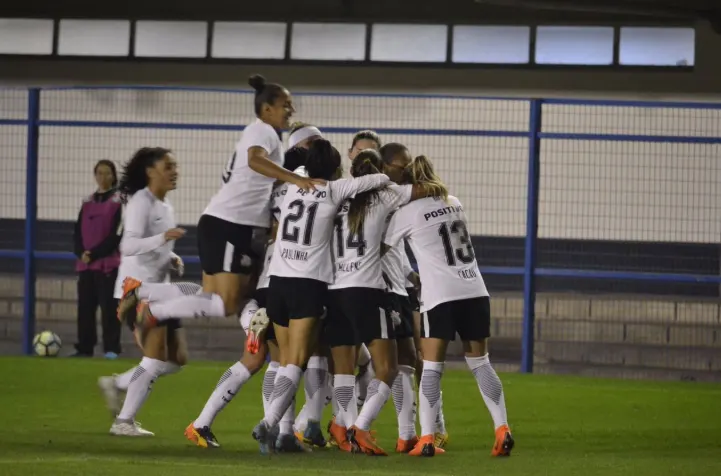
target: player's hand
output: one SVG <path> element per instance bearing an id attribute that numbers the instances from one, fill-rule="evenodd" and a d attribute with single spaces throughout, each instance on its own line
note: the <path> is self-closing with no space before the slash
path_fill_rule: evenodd
<path id="1" fill-rule="evenodd" d="M 299 177 L 293 182 L 299 188 L 306 191 L 316 191 L 316 186 L 325 185 L 328 181 L 321 179 L 315 179 L 304 177 L 297 176 Z"/>
<path id="2" fill-rule="evenodd" d="M 176 240 L 181 238 L 186 234 L 186 230 L 181 228 L 174 228 L 167 230 L 164 235 L 166 241 L 171 241 Z"/>
<path id="3" fill-rule="evenodd" d="M 184 274 L 184 263 L 182 259 L 178 256 L 174 256 L 171 260 L 171 269 L 173 269 L 177 275 L 178 277 L 182 277 Z"/>
<path id="4" fill-rule="evenodd" d="M 91 252 L 87 250 L 85 251 L 84 251 L 80 258 L 83 263 L 88 264 L 91 262 Z"/>

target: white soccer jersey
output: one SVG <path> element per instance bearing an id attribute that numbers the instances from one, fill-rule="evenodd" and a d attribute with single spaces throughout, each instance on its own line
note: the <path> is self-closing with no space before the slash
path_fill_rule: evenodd
<path id="1" fill-rule="evenodd" d="M 122 228 L 123 236 L 120 243 L 121 261 L 115 286 L 114 297 L 118 298 L 122 297 L 122 281 L 129 276 L 144 281 L 158 283 L 170 281 L 171 259 L 176 256 L 173 251 L 175 240 L 165 241 L 165 231 L 176 227 L 173 209 L 171 205 L 167 200 L 160 200 L 151 193 L 148 188 L 139 191 L 132 196 L 123 210 Z"/>
<path id="2" fill-rule="evenodd" d="M 406 275 L 404 275 L 404 265 L 403 260 L 408 260 L 402 242 L 400 244 L 389 249 L 383 256 L 381 261 L 383 273 L 387 279 L 387 288 L 389 292 L 404 296 L 408 295 L 406 288 Z"/>
<path id="3" fill-rule="evenodd" d="M 273 257 L 270 266 L 270 276 L 305 278 L 331 283 L 335 280 L 330 247 L 335 218 L 343 201 L 361 192 L 381 187 L 390 180 L 383 174 L 375 174 L 356 178 L 330 181 L 325 185 L 317 186 L 315 191 L 306 192 L 293 185 L 289 185 L 281 210 Z"/>
<path id="4" fill-rule="evenodd" d="M 281 139 L 274 128 L 259 119 L 246 127 L 240 140 L 236 145 L 234 153 L 226 166 L 222 176 L 223 183 L 220 189 L 211 199 L 203 214 L 214 216 L 232 223 L 268 228 L 270 221 L 270 198 L 275 180 L 253 171 L 248 164 L 248 150 L 252 147 L 261 147 L 266 151 L 270 160 L 281 167 L 284 160 L 284 154 Z"/>
<path id="5" fill-rule="evenodd" d="M 279 222 L 280 218 L 280 210 L 287 192 L 288 184 L 286 183 L 282 183 L 274 188 L 271 197 L 271 212 L 274 220 Z M 258 282 L 257 289 L 261 289 L 268 288 L 270 279 L 269 271 L 275 243 L 275 237 L 267 246 L 263 264 L 263 269 Z M 294 170 L 294 173 L 306 177 L 307 173 L 305 167 L 301 166 Z"/>
<path id="6" fill-rule="evenodd" d="M 350 201 L 344 202 L 336 219 L 334 238 L 333 253 L 335 268 L 335 281 L 328 289 L 337 289 L 355 287 L 386 289 L 386 284 L 383 278 L 380 252 L 381 244 L 389 213 L 410 201 L 412 192 L 412 185 L 400 186 L 391 184 L 388 188 L 380 191 L 377 200 L 374 200 L 368 209 L 362 228 L 357 235 L 351 233 L 348 224 L 348 212 L 350 205 Z"/>
<path id="7" fill-rule="evenodd" d="M 403 239 L 406 238 L 416 258 L 422 284 L 420 300 L 420 311 L 426 312 L 443 303 L 489 295 L 482 277 L 479 272 L 467 227 L 466 217 L 461 204 L 456 197 L 449 196 L 446 203 L 440 198 L 426 198 L 415 201 L 399 209 L 391 218 L 384 242 L 390 246 L 403 246 Z"/>

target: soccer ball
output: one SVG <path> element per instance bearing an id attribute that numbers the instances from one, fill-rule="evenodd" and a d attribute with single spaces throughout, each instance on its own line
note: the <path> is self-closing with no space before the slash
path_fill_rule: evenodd
<path id="1" fill-rule="evenodd" d="M 47 357 L 52 357 L 57 356 L 62 346 L 62 342 L 59 336 L 51 331 L 45 330 L 35 336 L 33 340 L 33 349 L 38 356 Z"/>

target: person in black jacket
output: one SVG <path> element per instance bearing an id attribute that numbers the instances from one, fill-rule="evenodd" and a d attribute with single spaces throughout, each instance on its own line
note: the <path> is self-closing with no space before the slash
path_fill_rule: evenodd
<path id="1" fill-rule="evenodd" d="M 95 165 L 94 172 L 98 187 L 96 192 L 84 199 L 75 227 L 74 236 L 74 252 L 78 259 L 76 266 L 78 273 L 78 339 L 75 357 L 92 356 L 97 341 L 96 328 L 96 311 L 99 306 L 102 314 L 103 346 L 106 358 L 115 359 L 121 351 L 120 341 L 121 325 L 116 316 L 117 300 L 113 298 L 114 288 L 120 261 L 119 247 L 122 231 L 122 210 L 121 195 L 116 191 L 117 175 L 115 165 L 110 160 L 101 160 Z"/>

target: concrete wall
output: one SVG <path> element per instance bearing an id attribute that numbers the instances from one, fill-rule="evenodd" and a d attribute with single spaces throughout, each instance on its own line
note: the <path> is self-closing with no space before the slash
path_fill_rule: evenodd
<path id="1" fill-rule="evenodd" d="M 544 238 L 693 242 L 717 243 L 721 233 L 721 145 L 594 141 L 544 140 L 541 148 L 542 160 L 539 235 Z M 296 95 L 297 118 L 323 127 L 392 129 L 402 133 L 383 133 L 384 141 L 399 141 L 408 145 L 413 153 L 429 155 L 451 190 L 467 206 L 472 233 L 495 236 L 523 236 L 525 229 L 528 140 L 522 137 L 488 137 L 464 135 L 464 131 L 495 131 L 520 132 L 528 130 L 529 105 L 528 101 L 340 95 L 334 96 Z M 171 198 L 180 224 L 193 224 L 220 183 L 220 174 L 240 133 L 235 131 L 91 127 L 65 127 L 58 125 L 40 127 L 39 219 L 74 220 L 82 197 L 93 190 L 92 166 L 99 157 L 121 162 L 142 145 L 161 145 L 175 149 L 180 164 L 181 183 Z M 212 125 L 240 125 L 252 121 L 252 96 L 245 93 L 157 90 L 106 90 L 50 90 L 42 93 L 41 119 L 53 121 L 98 121 Z M 721 137 L 721 110 L 593 106 L 546 105 L 543 110 L 543 132 Z M 24 218 L 25 130 L 22 126 L 0 126 L 0 146 L 3 156 L 0 184 L 0 218 Z M 26 93 L 22 90 L 0 90 L 0 117 L 18 120 L 26 116 Z M 341 151 L 349 146 L 350 133 L 327 135 Z"/>
<path id="2" fill-rule="evenodd" d="M 721 325 L 718 302 L 697 300 L 637 298 L 581 295 L 541 295 L 536 302 L 536 364 L 540 372 L 569 372 L 602 375 L 710 380 L 721 378 Z M 47 328 L 59 333 L 65 344 L 65 351 L 70 352 L 76 336 L 76 283 L 74 278 L 45 276 L 38 279 L 36 312 L 38 330 Z M 506 369 L 516 369 L 520 361 L 520 346 L 523 300 L 519 294 L 499 294 L 492 297 L 492 359 L 504 364 Z M 243 334 L 235 320 L 207 320 L 186 321 L 193 358 L 236 359 L 242 346 Z M 12 275 L 0 275 L 0 352 L 19 352 L 22 325 L 22 279 Z M 125 331 L 125 347 L 132 355 L 136 353 L 130 333 Z M 461 356 L 457 341 L 451 352 L 452 359 Z"/>

